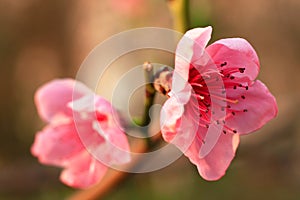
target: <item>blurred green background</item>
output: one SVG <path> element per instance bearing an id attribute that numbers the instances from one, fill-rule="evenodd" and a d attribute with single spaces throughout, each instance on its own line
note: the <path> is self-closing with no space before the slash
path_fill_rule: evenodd
<path id="1" fill-rule="evenodd" d="M 44 125 L 37 115 L 33 101 L 34 92 L 42 84 L 54 78 L 63 77 L 75 77 L 82 61 L 97 44 L 114 34 L 133 28 L 149 26 L 172 28 L 172 18 L 164 0 L 129 0 L 125 3 L 117 0 L 93 0 L 89 1 L 79 0 L 68 1 L 60 0 L 0 0 L 0 15 L 1 105 L 0 176 L 0 200 L 25 199 L 64 199 L 77 191 L 67 187 L 58 181 L 60 169 L 41 165 L 31 155 L 29 150 L 37 130 L 41 129 Z M 214 30 L 212 42 L 220 38 L 235 37 L 242 37 L 247 39 L 257 50 L 261 63 L 260 79 L 265 82 L 277 99 L 279 108 L 279 115 L 262 129 L 253 134 L 243 137 L 235 159 L 226 174 L 219 182 L 205 182 L 198 174 L 195 168 L 184 156 L 166 168 L 152 173 L 134 175 L 126 182 L 115 188 L 105 199 L 228 199 L 249 199 L 295 200 L 300 199 L 300 111 L 299 107 L 300 41 L 300 0 L 191 0 L 191 17 L 193 26 L 213 25 Z"/>

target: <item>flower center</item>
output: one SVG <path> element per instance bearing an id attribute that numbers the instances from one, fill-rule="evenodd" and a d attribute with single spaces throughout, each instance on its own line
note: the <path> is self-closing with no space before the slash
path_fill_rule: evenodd
<path id="1" fill-rule="evenodd" d="M 197 99 L 197 106 L 194 102 L 193 107 L 199 111 L 200 115 L 198 125 L 207 128 L 212 124 L 221 125 L 223 126 L 223 133 L 225 134 L 229 132 L 232 133 L 237 133 L 237 130 L 226 125 L 226 119 L 231 116 L 235 116 L 235 112 L 230 112 L 231 106 L 239 103 L 239 99 L 232 99 L 228 97 L 227 98 L 225 86 L 232 84 L 235 78 L 232 74 L 236 72 L 244 73 L 245 68 L 227 69 L 222 69 L 222 67 L 226 66 L 227 62 L 221 63 L 221 64 L 219 69 L 215 69 L 206 67 L 203 67 L 203 71 L 200 71 L 194 67 L 191 66 L 189 72 L 189 77 L 188 81 L 193 89 L 193 97 Z M 213 120 L 212 115 L 216 115 L 214 114 L 219 111 L 215 109 L 220 109 L 220 111 L 226 111 L 224 117 Z M 218 101 L 217 105 L 214 103 L 214 110 L 212 110 L 212 99 Z"/>
<path id="2" fill-rule="evenodd" d="M 248 90 L 248 85 L 244 85 L 235 77 L 237 73 L 244 73 L 246 68 L 238 67 L 228 67 L 228 62 L 223 62 L 221 63 L 216 63 L 212 66 L 203 66 L 195 68 L 194 66 L 190 65 L 188 82 L 192 88 L 192 97 L 186 106 L 191 105 L 195 111 L 193 115 L 190 116 L 192 121 L 201 127 L 208 128 L 213 124 L 222 126 L 222 131 L 224 134 L 231 133 L 237 133 L 238 131 L 234 127 L 230 127 L 226 124 L 226 120 L 230 117 L 236 117 L 237 112 L 248 112 L 248 108 L 244 108 L 241 110 L 237 110 L 233 108 L 241 101 L 245 100 L 246 95 L 241 95 L 240 98 L 231 98 L 226 94 L 226 90 L 231 88 L 235 90 L 241 88 Z M 156 74 L 155 73 L 153 87 L 160 93 L 164 95 L 168 94 L 172 88 L 172 77 L 173 71 L 166 67 L 162 67 Z M 215 114 L 220 111 L 225 112 L 223 115 Z M 204 144 L 206 142 L 202 140 Z"/>

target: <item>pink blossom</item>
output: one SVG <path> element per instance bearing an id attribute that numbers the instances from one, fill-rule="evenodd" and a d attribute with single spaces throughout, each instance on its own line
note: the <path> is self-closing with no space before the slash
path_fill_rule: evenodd
<path id="1" fill-rule="evenodd" d="M 254 79 L 257 77 L 260 67 L 258 58 L 256 53 L 252 46 L 245 40 L 240 38 L 235 38 L 221 39 L 206 47 L 206 46 L 211 37 L 212 27 L 193 29 L 187 32 L 178 44 L 176 51 L 175 68 L 172 80 L 172 89 L 168 94 L 170 97 L 163 106 L 161 114 L 161 129 L 163 137 L 166 141 L 174 144 L 188 157 L 191 162 L 197 166 L 199 174 L 206 180 L 216 180 L 222 177 L 225 173 L 234 156 L 239 143 L 239 136 L 250 133 L 260 128 L 277 115 L 277 105 L 275 99 L 263 83 Z"/>
<path id="2" fill-rule="evenodd" d="M 114 9 L 122 14 L 134 16 L 134 15 L 138 15 L 142 14 L 145 10 L 146 7 L 145 4 L 146 3 L 145 0 L 111 0 L 109 1 L 113 9 Z"/>
<path id="3" fill-rule="evenodd" d="M 78 188 L 86 188 L 98 182 L 103 177 L 107 170 L 107 165 L 118 165 L 126 163 L 130 161 L 129 152 L 129 147 L 127 139 L 120 124 L 117 114 L 110 103 L 103 98 L 96 95 L 83 84 L 71 79 L 58 79 L 50 82 L 39 88 L 35 95 L 35 101 L 39 115 L 42 119 L 48 123 L 44 129 L 36 134 L 34 143 L 31 148 L 32 154 L 38 158 L 41 163 L 60 167 L 64 168 L 60 176 L 61 181 L 70 186 Z"/>

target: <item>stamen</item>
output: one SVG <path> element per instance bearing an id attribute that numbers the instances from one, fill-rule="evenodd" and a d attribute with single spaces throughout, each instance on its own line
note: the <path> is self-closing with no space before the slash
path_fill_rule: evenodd
<path id="1" fill-rule="evenodd" d="M 196 134 L 197 139 L 203 143 L 204 145 L 205 143 L 205 142 L 201 135 L 197 133 Z"/>
<path id="2" fill-rule="evenodd" d="M 237 133 L 237 130 L 235 129 L 233 129 L 225 125 L 223 126 L 229 131 L 233 133 Z"/>
<path id="3" fill-rule="evenodd" d="M 210 95 L 211 97 L 215 97 L 217 99 L 222 100 L 226 102 L 237 104 L 238 102 L 238 100 L 236 99 L 232 99 L 226 98 L 219 96 L 216 94 L 211 93 L 209 94 L 208 92 L 202 91 L 200 91 L 198 92 L 204 95 Z M 193 94 L 193 95 L 201 97 L 203 95 L 197 94 Z"/>
<path id="4" fill-rule="evenodd" d="M 237 99 L 233 99 L 225 98 L 212 94 L 211 95 L 211 96 L 224 101 L 227 102 L 231 103 L 236 104 L 239 102 Z"/>
<path id="5" fill-rule="evenodd" d="M 194 76 L 193 77 L 189 82 L 201 82 L 202 81 L 202 77 L 201 74 L 198 74 Z"/>
<path id="6" fill-rule="evenodd" d="M 209 124 L 210 123 L 209 119 L 201 118 L 200 121 L 202 120 L 204 123 L 205 124 Z"/>
<path id="7" fill-rule="evenodd" d="M 202 76 L 208 75 L 212 76 L 211 75 L 217 74 L 221 76 L 223 76 L 222 72 L 221 74 L 219 70 L 213 69 L 208 69 L 206 72 L 202 73 Z"/>
<path id="8" fill-rule="evenodd" d="M 227 62 L 226 61 L 220 65 L 222 67 L 227 65 Z"/>
<path id="9" fill-rule="evenodd" d="M 194 101 L 190 101 L 191 105 L 196 109 L 199 111 L 206 112 L 207 109 L 205 109 L 199 105 L 199 103 L 196 104 Z"/>
<path id="10" fill-rule="evenodd" d="M 239 68 L 240 73 L 244 73 L 245 69 L 246 68 Z"/>
<path id="11" fill-rule="evenodd" d="M 203 85 L 198 83 L 191 83 L 192 86 L 203 87 Z"/>
<path id="12" fill-rule="evenodd" d="M 191 94 L 197 98 L 201 99 L 199 100 L 204 100 L 205 97 L 201 95 L 197 94 Z"/>
<path id="13" fill-rule="evenodd" d="M 245 86 L 241 84 L 240 84 L 237 86 L 245 88 L 247 90 L 250 88 L 247 86 Z"/>
<path id="14" fill-rule="evenodd" d="M 191 117 L 192 121 L 198 125 L 204 128 L 208 128 L 209 126 L 209 122 L 205 120 L 202 118 L 198 121 L 193 117 Z M 203 124 L 201 121 L 201 120 L 205 122 Z M 197 138 L 199 136 L 200 138 L 199 134 L 197 134 Z M 200 139 L 202 139 L 201 137 Z"/>
<path id="15" fill-rule="evenodd" d="M 239 72 L 241 71 L 239 70 L 244 68 L 233 67 L 231 68 L 223 69 L 222 71 L 224 75 L 227 74 L 233 74 L 234 73 Z"/>

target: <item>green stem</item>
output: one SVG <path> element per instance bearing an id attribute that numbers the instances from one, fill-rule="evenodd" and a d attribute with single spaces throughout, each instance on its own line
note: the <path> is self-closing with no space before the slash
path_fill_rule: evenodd
<path id="1" fill-rule="evenodd" d="M 173 17 L 173 23 L 174 29 L 180 32 L 184 33 L 188 30 L 190 25 L 189 22 L 189 0 L 167 0 L 168 5 L 170 10 Z"/>
<path id="2" fill-rule="evenodd" d="M 145 84 L 145 95 L 144 108 L 144 112 L 142 117 L 140 120 L 136 120 L 135 123 L 140 126 L 142 127 L 147 126 L 150 122 L 151 120 L 149 115 L 149 111 L 154 102 L 155 94 L 155 90 L 151 81 L 152 81 L 153 73 L 153 67 L 150 62 L 145 62 L 143 66 L 144 70 Z M 147 130 L 144 130 L 145 134 L 146 134 Z"/>
<path id="3" fill-rule="evenodd" d="M 151 119 L 150 118 L 149 111 L 154 102 L 155 95 L 156 93 L 152 83 L 153 71 L 153 67 L 151 63 L 147 62 L 145 62 L 143 66 L 144 68 L 145 84 L 146 82 L 145 89 L 145 104 L 144 113 L 141 126 L 145 126 L 149 124 Z"/>

